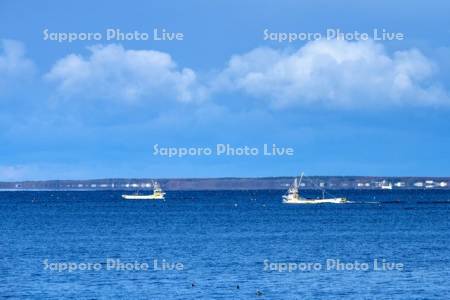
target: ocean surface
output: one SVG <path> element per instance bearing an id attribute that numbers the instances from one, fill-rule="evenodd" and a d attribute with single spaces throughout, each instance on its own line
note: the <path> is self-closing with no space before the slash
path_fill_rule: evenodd
<path id="1" fill-rule="evenodd" d="M 266 299 L 450 299 L 450 191 L 429 190 L 405 191 L 380 191 L 334 191 L 335 196 L 346 196 L 354 203 L 288 206 L 281 203 L 282 191 L 210 191 L 168 192 L 166 202 L 122 200 L 119 191 L 75 192 L 0 192 L 0 297 L 16 299 Z M 320 191 L 305 191 L 304 196 L 317 197 Z"/>

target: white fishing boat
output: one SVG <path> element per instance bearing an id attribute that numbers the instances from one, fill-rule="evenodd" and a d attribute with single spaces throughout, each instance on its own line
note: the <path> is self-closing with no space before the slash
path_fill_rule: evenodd
<path id="1" fill-rule="evenodd" d="M 322 190 L 322 198 L 316 199 L 310 199 L 301 197 L 299 192 L 299 188 L 303 177 L 303 172 L 298 180 L 297 176 L 294 181 L 289 188 L 286 195 L 283 195 L 283 204 L 317 204 L 332 203 L 337 204 L 344 203 L 348 202 L 346 198 L 338 197 L 329 198 L 325 198 L 325 192 L 326 191 Z"/>
<path id="2" fill-rule="evenodd" d="M 161 188 L 158 182 L 154 181 L 156 182 L 153 182 L 153 194 L 141 194 L 137 192 L 133 194 L 124 194 L 123 193 L 122 198 L 129 200 L 165 200 L 165 194 L 166 194 Z"/>
<path id="3" fill-rule="evenodd" d="M 387 180 L 383 180 L 380 185 L 381 189 L 390 190 L 394 189 L 393 188 L 392 183 L 390 182 L 385 181 Z"/>

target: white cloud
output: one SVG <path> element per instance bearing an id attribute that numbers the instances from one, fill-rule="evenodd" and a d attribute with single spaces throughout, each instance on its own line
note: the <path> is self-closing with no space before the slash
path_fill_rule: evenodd
<path id="1" fill-rule="evenodd" d="M 58 88 L 62 95 L 71 96 L 84 96 L 88 98 L 100 98 L 118 99 L 132 102 L 150 98 L 171 97 L 183 102 L 187 102 L 201 100 L 204 96 L 204 91 L 198 84 L 195 72 L 188 68 L 179 69 L 169 54 L 163 52 L 148 50 L 126 50 L 120 45 L 111 44 L 106 46 L 97 45 L 89 48 L 90 54 L 87 58 L 76 54 L 71 54 L 59 60 L 45 76 L 45 78 L 58 84 Z"/>
<path id="2" fill-rule="evenodd" d="M 70 179 L 88 178 L 92 174 L 93 170 L 100 170 L 100 166 L 95 164 L 91 164 L 80 162 L 73 163 L 61 162 L 34 162 L 36 163 L 22 164 L 0 165 L 0 181 L 10 182 L 11 181 L 44 180 L 54 180 L 59 178 Z M 103 176 L 98 174 L 94 176 Z"/>
<path id="3" fill-rule="evenodd" d="M 15 85 L 22 80 L 28 78 L 35 73 L 35 67 L 32 61 L 25 57 L 25 49 L 22 43 L 12 40 L 0 40 L 0 92 L 6 89 L 11 85 Z"/>
<path id="4" fill-rule="evenodd" d="M 29 167 L 20 165 L 0 165 L 0 180 L 5 181 L 21 180 L 25 176 L 30 172 Z"/>
<path id="5" fill-rule="evenodd" d="M 450 103 L 448 93 L 432 80 L 437 67 L 417 49 L 398 51 L 389 56 L 383 46 L 372 41 L 351 42 L 332 40 L 321 40 L 308 43 L 297 51 L 292 53 L 266 48 L 257 48 L 245 54 L 233 56 L 226 67 L 212 85 L 217 92 L 224 89 L 242 91 L 257 98 L 270 99 L 273 106 L 280 107 L 289 107 L 294 105 L 321 104 L 336 107 L 360 107 L 370 105 L 438 105 Z"/>

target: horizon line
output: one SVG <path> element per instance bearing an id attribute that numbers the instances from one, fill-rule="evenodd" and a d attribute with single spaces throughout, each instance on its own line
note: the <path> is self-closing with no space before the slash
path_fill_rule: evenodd
<path id="1" fill-rule="evenodd" d="M 40 182 L 63 181 L 90 181 L 113 180 L 210 180 L 245 179 L 263 179 L 286 178 L 294 178 L 299 176 L 291 175 L 281 175 L 279 176 L 235 176 L 213 177 L 110 177 L 94 178 L 80 179 L 82 178 L 74 179 L 29 179 L 7 180 L 0 180 L 0 183 L 10 183 L 33 182 Z M 304 175 L 305 178 L 310 177 L 329 177 L 352 178 L 431 178 L 450 179 L 450 175 L 448 176 L 419 175 Z"/>

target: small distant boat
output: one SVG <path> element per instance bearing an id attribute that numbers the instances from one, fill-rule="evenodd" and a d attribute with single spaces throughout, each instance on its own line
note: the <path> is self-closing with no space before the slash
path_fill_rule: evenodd
<path id="1" fill-rule="evenodd" d="M 124 194 L 123 193 L 122 198 L 129 200 L 165 200 L 165 194 L 166 194 L 161 188 L 158 182 L 154 181 L 156 182 L 153 182 L 153 194 L 140 194 L 136 192 L 137 193 L 131 194 Z"/>
<path id="2" fill-rule="evenodd" d="M 299 193 L 299 188 L 303 177 L 303 173 L 302 173 L 299 180 L 295 177 L 293 184 L 289 188 L 286 195 L 283 195 L 283 204 L 314 204 L 333 203 L 335 204 L 346 203 L 348 202 L 346 198 L 339 197 L 329 198 L 325 198 L 325 192 L 326 191 L 322 190 L 322 199 L 310 199 L 301 197 Z"/>
<path id="3" fill-rule="evenodd" d="M 391 182 L 386 182 L 388 181 L 384 180 L 381 183 L 381 189 L 390 190 L 392 190 L 393 187 Z"/>

